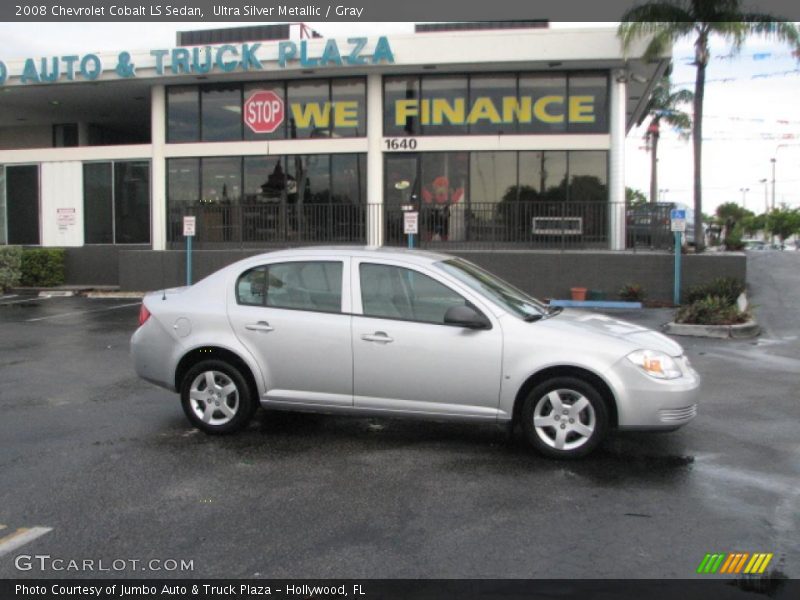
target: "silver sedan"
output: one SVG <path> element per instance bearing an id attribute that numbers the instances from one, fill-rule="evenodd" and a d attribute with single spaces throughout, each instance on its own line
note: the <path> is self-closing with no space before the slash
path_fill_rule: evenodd
<path id="1" fill-rule="evenodd" d="M 678 344 L 661 334 L 608 316 L 549 307 L 464 259 L 434 253 L 384 249 L 336 248 L 291 249 L 254 256 L 226 267 L 190 287 L 148 293 L 142 303 L 139 326 L 131 341 L 136 372 L 144 379 L 180 394 L 183 409 L 193 425 L 208 433 L 228 433 L 244 428 L 259 405 L 269 409 L 485 422 L 521 426 L 529 442 L 544 455 L 565 458 L 587 455 L 611 429 L 671 430 L 695 417 L 700 380 Z"/>

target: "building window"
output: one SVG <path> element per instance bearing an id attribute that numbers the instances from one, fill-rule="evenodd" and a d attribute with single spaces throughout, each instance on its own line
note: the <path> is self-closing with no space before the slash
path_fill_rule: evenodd
<path id="1" fill-rule="evenodd" d="M 606 133 L 608 129 L 608 78 L 606 74 L 590 73 L 513 73 L 497 74 L 393 76 L 384 78 L 384 136 L 455 135 L 471 134 L 478 135 L 576 133 Z"/>
<path id="2" fill-rule="evenodd" d="M 150 242 L 150 206 L 149 163 L 144 161 L 120 161 L 118 162 L 88 163 L 83 165 L 84 183 L 84 238 L 86 244 L 144 244 Z"/>
<path id="3" fill-rule="evenodd" d="M 7 243 L 6 218 L 6 201 L 5 168 L 0 164 L 0 245 Z"/>
<path id="4" fill-rule="evenodd" d="M 167 139 L 168 143 L 285 139 L 304 139 L 338 137 L 364 137 L 366 133 L 366 83 L 364 78 L 337 78 L 332 79 L 214 84 L 169 87 L 167 93 Z M 243 122 L 244 103 L 257 91 L 271 91 L 283 100 L 283 119 L 271 133 L 257 133 Z"/>
<path id="5" fill-rule="evenodd" d="M 53 125 L 53 147 L 77 147 L 79 144 L 78 125 L 75 123 L 70 123 L 66 124 L 57 124 Z"/>
<path id="6" fill-rule="evenodd" d="M 315 154 L 309 155 L 192 158 L 168 159 L 168 188 L 169 242 L 182 241 L 182 220 L 185 215 L 198 216 L 196 242 L 276 243 L 299 242 L 361 242 L 365 240 L 366 158 L 363 154 Z"/>
<path id="7" fill-rule="evenodd" d="M 235 84 L 202 85 L 200 102 L 201 112 L 201 140 L 207 142 L 228 141 L 238 141 L 242 139 L 242 86 Z"/>
<path id="8" fill-rule="evenodd" d="M 402 205 L 412 205 L 419 210 L 419 238 L 423 244 L 448 243 L 505 243 L 549 246 L 557 236 L 571 244 L 605 244 L 608 202 L 607 151 L 505 151 L 501 152 L 443 152 L 390 154 L 385 157 L 385 237 L 387 244 L 404 244 Z"/>
<path id="9" fill-rule="evenodd" d="M 5 179 L 6 219 L 7 243 L 15 245 L 36 245 L 40 244 L 39 227 L 39 165 L 26 165 L 24 166 L 7 166 Z"/>
<path id="10" fill-rule="evenodd" d="M 190 142 L 198 142 L 200 137 L 200 103 L 198 86 L 174 86 L 167 89 L 167 141 L 171 143 Z"/>

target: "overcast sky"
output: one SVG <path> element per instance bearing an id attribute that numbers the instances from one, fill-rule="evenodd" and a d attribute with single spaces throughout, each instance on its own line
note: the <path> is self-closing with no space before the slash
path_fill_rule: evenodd
<path id="1" fill-rule="evenodd" d="M 796 207 L 800 205 L 800 65 L 785 46 L 754 37 L 736 58 L 726 57 L 729 48 L 718 39 L 713 42 L 711 63 L 707 73 L 704 130 L 704 212 L 712 212 L 718 204 L 729 201 L 742 202 L 744 187 L 747 208 L 758 212 L 764 211 L 765 185 L 760 180 L 769 179 L 768 198 L 772 195 L 770 158 L 777 156 L 776 200 Z M 232 26 L 236 23 L 35 23 L 0 23 L 0 59 L 97 51 L 130 50 L 175 46 L 175 31 Z M 663 128 L 659 151 L 659 186 L 662 200 L 692 203 L 692 143 L 680 141 L 675 133 Z M 649 190 L 649 158 L 643 139 L 646 125 L 629 133 L 626 149 L 626 184 L 647 194 Z M 402 33 L 413 33 L 413 23 L 310 23 L 326 37 Z M 684 40 L 673 49 L 675 83 L 693 89 L 695 69 L 689 64 L 693 50 L 691 40 Z M 552 27 L 573 27 L 580 24 L 570 23 Z"/>

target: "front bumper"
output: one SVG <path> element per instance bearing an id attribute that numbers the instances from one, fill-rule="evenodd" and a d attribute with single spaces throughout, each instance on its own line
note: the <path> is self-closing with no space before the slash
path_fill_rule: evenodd
<path id="1" fill-rule="evenodd" d="M 697 414 L 701 380 L 699 374 L 691 368 L 685 358 L 681 357 L 680 364 L 683 376 L 673 380 L 659 380 L 648 375 L 626 358 L 621 359 L 612 369 L 611 378 L 615 381 L 619 429 L 666 430 L 675 429 L 691 421 Z"/>

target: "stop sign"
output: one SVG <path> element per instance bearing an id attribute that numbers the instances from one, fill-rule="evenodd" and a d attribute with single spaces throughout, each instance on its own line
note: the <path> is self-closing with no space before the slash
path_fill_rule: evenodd
<path id="1" fill-rule="evenodd" d="M 284 104 L 282 98 L 272 91 L 258 90 L 253 93 L 244 103 L 244 122 L 254 133 L 269 133 L 273 132 L 280 126 L 284 119 Z"/>

